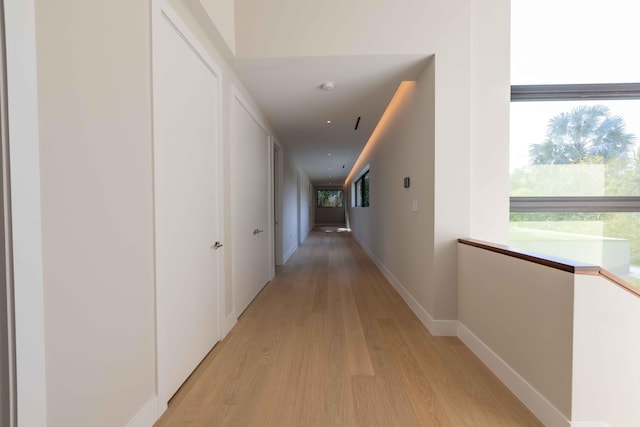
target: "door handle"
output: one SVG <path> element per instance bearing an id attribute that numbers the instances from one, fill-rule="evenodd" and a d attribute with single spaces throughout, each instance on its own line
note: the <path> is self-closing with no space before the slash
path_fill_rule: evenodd
<path id="1" fill-rule="evenodd" d="M 223 244 L 219 242 L 221 241 L 216 241 L 213 246 L 211 246 L 212 249 L 216 249 L 216 250 L 224 246 L 223 245 Z"/>
<path id="2" fill-rule="evenodd" d="M 263 232 L 265 230 L 261 230 L 257 228 L 253 230 L 253 234 L 256 235 Z"/>

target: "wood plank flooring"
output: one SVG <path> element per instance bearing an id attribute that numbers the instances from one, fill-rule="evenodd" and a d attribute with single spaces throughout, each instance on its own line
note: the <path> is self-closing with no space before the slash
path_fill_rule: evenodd
<path id="1" fill-rule="evenodd" d="M 279 269 L 274 280 L 265 287 L 243 314 L 229 335 L 214 348 L 170 402 L 169 408 L 155 426 L 272 426 L 276 427 L 349 426 L 387 426 L 400 427 L 423 426 L 536 426 L 542 425 L 456 337 L 432 337 L 348 233 L 314 231 L 283 268 Z"/>

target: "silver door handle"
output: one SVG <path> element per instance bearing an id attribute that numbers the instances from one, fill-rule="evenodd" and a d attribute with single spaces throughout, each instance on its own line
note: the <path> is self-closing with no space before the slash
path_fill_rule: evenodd
<path id="1" fill-rule="evenodd" d="M 256 235 L 263 232 L 265 230 L 261 230 L 257 228 L 253 230 L 253 234 Z"/>
<path id="2" fill-rule="evenodd" d="M 216 250 L 224 246 L 219 242 L 221 241 L 216 241 L 213 246 L 211 246 L 212 249 L 216 249 Z"/>

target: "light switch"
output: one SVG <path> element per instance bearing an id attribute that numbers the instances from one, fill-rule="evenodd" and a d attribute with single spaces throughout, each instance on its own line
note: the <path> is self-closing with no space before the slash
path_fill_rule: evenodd
<path id="1" fill-rule="evenodd" d="M 413 212 L 417 212 L 418 210 L 418 202 L 417 200 L 413 200 L 412 203 L 412 210 Z"/>

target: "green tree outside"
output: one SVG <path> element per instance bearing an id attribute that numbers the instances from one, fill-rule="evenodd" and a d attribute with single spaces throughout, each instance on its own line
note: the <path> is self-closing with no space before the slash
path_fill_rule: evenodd
<path id="1" fill-rule="evenodd" d="M 530 165 L 513 171 L 510 180 L 510 196 L 640 196 L 640 153 L 634 151 L 637 136 L 627 132 L 624 120 L 619 116 L 613 115 L 607 106 L 600 105 L 583 105 L 555 116 L 549 120 L 544 141 L 529 146 Z M 511 222 L 540 229 L 588 234 L 588 230 L 580 229 L 580 221 L 601 222 L 603 236 L 628 239 L 631 243 L 631 264 L 640 264 L 640 213 L 572 213 L 551 212 L 547 213 L 511 213 Z"/>
<path id="2" fill-rule="evenodd" d="M 324 208 L 340 208 L 344 206 L 344 196 L 342 190 L 317 190 L 317 206 Z"/>

